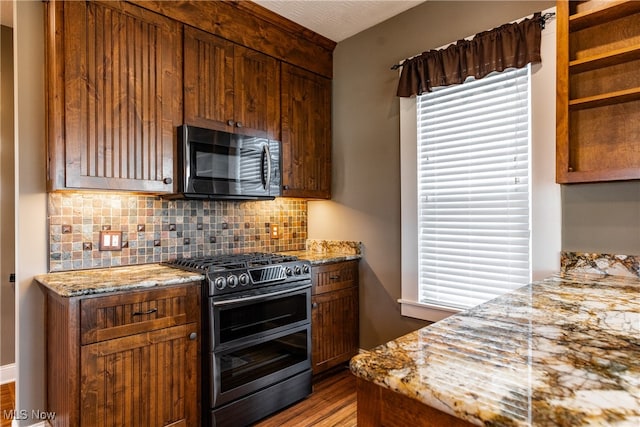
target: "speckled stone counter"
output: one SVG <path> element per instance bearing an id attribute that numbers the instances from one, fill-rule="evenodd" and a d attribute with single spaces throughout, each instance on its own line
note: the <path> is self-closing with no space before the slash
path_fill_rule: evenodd
<path id="1" fill-rule="evenodd" d="M 296 256 L 301 259 L 309 260 L 312 265 L 319 265 L 337 262 L 362 259 L 362 246 L 361 242 L 345 241 L 337 241 L 309 239 L 306 243 L 306 249 L 298 251 L 287 251 L 286 254 Z"/>
<path id="2" fill-rule="evenodd" d="M 174 268 L 159 264 L 146 264 L 140 265 L 107 268 L 50 273 L 36 276 L 34 279 L 60 296 L 68 297 L 128 290 L 158 286 L 178 284 L 204 280 L 204 275 Z"/>
<path id="3" fill-rule="evenodd" d="M 526 426 L 568 426 L 591 425 L 639 426 L 640 420 L 640 278 L 572 273 L 561 273 L 546 280 L 529 285 L 469 310 L 462 312 L 354 357 L 350 365 L 352 372 L 358 377 L 416 400 L 445 413 L 477 425 Z"/>

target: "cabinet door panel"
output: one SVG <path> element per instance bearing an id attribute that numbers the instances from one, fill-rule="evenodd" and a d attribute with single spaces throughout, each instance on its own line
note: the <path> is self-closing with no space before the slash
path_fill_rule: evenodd
<path id="1" fill-rule="evenodd" d="M 179 23 L 126 3 L 68 2 L 65 6 L 64 20 L 65 126 L 65 186 L 69 188 L 95 188 L 166 192 L 174 188 L 168 178 L 173 178 L 173 149 L 175 134 L 174 127 L 181 122 L 182 99 L 181 88 L 182 74 Z"/>
<path id="2" fill-rule="evenodd" d="M 240 46 L 234 46 L 234 119 L 238 126 L 236 132 L 248 135 L 265 137 L 280 140 L 280 70 L 278 62 L 274 59 L 263 54 Z"/>
<path id="3" fill-rule="evenodd" d="M 287 64 L 282 64 L 282 125 L 283 165 L 283 196 L 315 198 L 330 198 L 331 188 L 331 80 L 322 77 Z"/>
<path id="4" fill-rule="evenodd" d="M 85 346 L 81 350 L 81 426 L 159 426 L 196 425 L 198 420 L 197 409 L 197 363 L 197 340 L 189 340 L 189 334 L 197 332 L 197 324 L 193 323 L 161 330 L 102 342 Z"/>
<path id="5" fill-rule="evenodd" d="M 330 368 L 346 362 L 358 352 L 359 339 L 358 288 L 354 287 L 318 295 L 312 297 L 312 327 L 313 331 L 312 342 L 312 363 L 313 373 L 316 374 Z"/>
<path id="6" fill-rule="evenodd" d="M 185 122 L 192 125 L 248 135 L 266 137 L 280 140 L 280 84 L 279 63 L 274 59 L 261 53 L 236 45 L 216 36 L 185 26 L 184 50 L 185 54 L 185 81 L 184 85 L 185 107 Z"/>
<path id="7" fill-rule="evenodd" d="M 228 121 L 233 119 L 233 44 L 225 40 L 202 31 L 185 26 L 184 37 L 184 117 L 185 123 L 206 128 L 228 131 L 232 131 L 233 127 L 228 125 Z"/>

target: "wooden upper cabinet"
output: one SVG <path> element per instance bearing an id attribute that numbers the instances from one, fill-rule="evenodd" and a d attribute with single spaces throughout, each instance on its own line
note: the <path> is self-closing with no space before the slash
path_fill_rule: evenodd
<path id="1" fill-rule="evenodd" d="M 572 183 L 640 179 L 640 64 L 640 1 L 604 1 L 594 0 L 579 2 L 559 0 L 557 4 L 557 131 L 556 180 L 560 183 Z"/>
<path id="2" fill-rule="evenodd" d="M 331 198 L 331 80 L 291 65 L 282 63 L 282 122 L 283 196 L 327 199 Z"/>
<path id="3" fill-rule="evenodd" d="M 48 62 L 49 169 L 49 189 L 107 189 L 162 193 L 173 191 L 175 129 L 182 121 L 182 66 L 181 27 L 179 23 L 152 12 L 124 2 L 50 1 L 48 5 Z"/>
<path id="4" fill-rule="evenodd" d="M 280 64 L 275 59 L 256 51 L 240 46 L 208 33 L 185 25 L 184 38 L 184 119 L 185 123 L 197 126 L 253 136 L 260 136 L 280 140 Z"/>

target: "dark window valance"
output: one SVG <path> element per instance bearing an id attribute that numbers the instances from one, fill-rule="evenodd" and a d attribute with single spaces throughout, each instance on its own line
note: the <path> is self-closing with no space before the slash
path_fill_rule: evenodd
<path id="1" fill-rule="evenodd" d="M 528 18 L 518 23 L 506 24 L 494 29 L 477 34 L 470 40 L 462 40 L 441 50 L 431 50 L 404 61 L 397 91 L 397 96 L 408 97 L 431 91 L 432 87 L 443 86 L 463 83 L 467 77 L 472 76 L 479 79 L 494 71 L 502 71 L 508 68 L 521 68 L 530 63 L 540 62 L 541 24 L 541 13 L 537 12 L 532 18 Z"/>

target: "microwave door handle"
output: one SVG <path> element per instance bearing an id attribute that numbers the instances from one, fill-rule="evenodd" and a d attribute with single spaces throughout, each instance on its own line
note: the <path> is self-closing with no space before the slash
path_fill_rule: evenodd
<path id="1" fill-rule="evenodd" d="M 262 182 L 265 190 L 267 190 L 270 186 L 272 168 L 271 161 L 271 155 L 270 150 L 268 144 L 264 144 L 263 148 L 261 166 L 262 172 L 261 170 L 262 176 Z M 265 155 L 267 160 L 267 173 L 265 178 L 264 161 Z"/>

